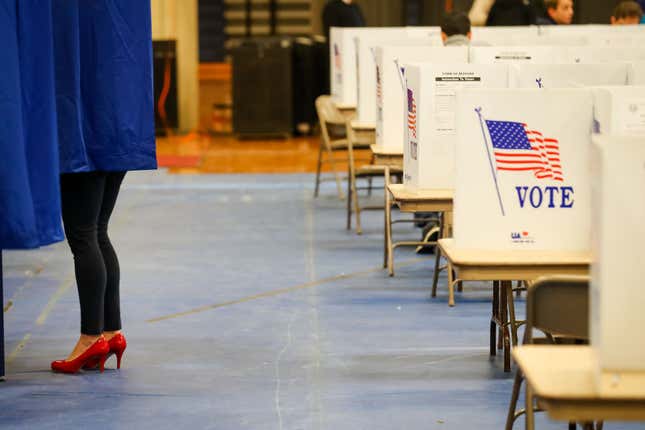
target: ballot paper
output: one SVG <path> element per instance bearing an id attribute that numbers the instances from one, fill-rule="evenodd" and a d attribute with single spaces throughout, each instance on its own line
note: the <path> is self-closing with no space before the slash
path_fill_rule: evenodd
<path id="1" fill-rule="evenodd" d="M 469 88 L 481 88 L 483 82 L 480 73 L 473 71 L 460 71 L 456 72 L 445 72 L 435 77 L 434 86 L 434 120 L 433 131 L 438 135 L 454 135 L 456 132 L 456 98 L 457 90 Z"/>
<path id="2" fill-rule="evenodd" d="M 625 373 L 636 372 L 645 373 L 645 312 L 645 291 L 642 286 L 645 275 L 642 246 L 645 241 L 645 229 L 642 224 L 645 217 L 645 139 L 633 137 L 596 136 L 592 147 L 593 235 L 593 252 L 590 324 L 591 332 L 591 343 L 598 365 L 596 384 L 600 392 L 620 392 L 626 394 L 642 391 L 645 380 L 637 382 L 631 377 L 632 385 L 623 377 Z"/>

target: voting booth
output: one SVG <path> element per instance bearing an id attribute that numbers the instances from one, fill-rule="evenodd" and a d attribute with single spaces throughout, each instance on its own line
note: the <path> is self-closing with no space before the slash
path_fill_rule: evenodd
<path id="1" fill-rule="evenodd" d="M 645 85 L 645 61 L 635 61 L 628 64 L 628 85 Z"/>
<path id="2" fill-rule="evenodd" d="M 642 61 L 645 57 L 645 50 L 641 47 L 627 47 L 621 46 L 612 48 L 603 46 L 579 46 L 575 47 L 558 47 L 555 56 L 555 62 L 564 64 L 571 63 L 616 63 L 620 62 L 627 63 L 634 61 Z"/>
<path id="3" fill-rule="evenodd" d="M 375 40 L 387 41 L 418 38 L 432 40 L 441 43 L 439 27 L 421 27 L 417 28 L 407 27 L 331 27 L 329 45 L 330 51 L 330 72 L 331 94 L 335 100 L 348 105 L 358 105 L 358 66 L 357 37 L 366 40 L 371 36 Z M 362 55 L 374 64 L 368 49 Z"/>
<path id="4" fill-rule="evenodd" d="M 461 249 L 567 251 L 588 251 L 590 247 L 590 179 L 589 164 L 592 121 L 592 95 L 590 90 L 583 89 L 463 90 L 457 94 L 457 119 L 456 172 L 454 206 L 454 244 Z"/>
<path id="5" fill-rule="evenodd" d="M 363 27 L 359 28 L 349 27 L 345 28 L 335 27 L 330 28 L 330 39 L 329 43 L 330 51 L 330 72 L 331 94 L 334 99 L 342 103 L 350 105 L 357 105 L 357 55 L 355 38 L 360 35 L 380 33 L 392 37 L 403 37 L 406 33 L 405 27 L 374 28 L 367 28 Z"/>
<path id="6" fill-rule="evenodd" d="M 557 48 L 542 46 L 471 46 L 470 51 L 470 62 L 474 64 L 483 64 L 506 63 L 521 62 L 541 64 L 549 64 L 555 62 Z"/>
<path id="7" fill-rule="evenodd" d="M 509 88 L 559 88 L 614 85 L 627 85 L 628 64 L 603 63 L 605 64 L 548 64 L 544 65 L 532 64 L 512 64 L 509 68 Z"/>
<path id="8" fill-rule="evenodd" d="M 456 109 L 456 94 L 459 89 L 468 88 L 507 88 L 507 65 L 436 64 L 414 64 L 404 65 L 406 81 L 406 123 L 406 146 L 404 150 L 404 184 L 413 189 L 450 189 L 454 188 L 455 170 L 455 145 L 457 134 Z"/>
<path id="9" fill-rule="evenodd" d="M 645 194 L 642 189 L 645 182 L 645 139 L 631 137 L 595 136 L 593 147 L 593 252 L 591 310 L 590 317 L 591 341 L 598 367 L 596 382 L 601 393 L 610 393 L 616 391 L 627 394 L 631 392 L 642 393 L 645 377 L 629 379 L 631 386 L 620 377 L 625 373 L 638 372 L 645 376 L 645 295 L 642 290 L 645 271 L 642 248 L 645 241 L 645 229 L 642 224 L 645 217 Z"/>
<path id="10" fill-rule="evenodd" d="M 604 134 L 629 135 L 636 135 L 645 136 L 645 86 L 627 86 L 623 87 L 603 87 L 593 88 L 594 102 L 594 132 Z"/>
<path id="11" fill-rule="evenodd" d="M 487 27 L 473 26 L 471 30 L 472 43 L 478 45 L 504 45 L 514 40 L 521 40 L 528 45 L 532 45 L 538 41 L 540 37 L 539 31 L 539 27 L 535 26 L 528 27 L 506 26 L 499 26 Z"/>
<path id="12" fill-rule="evenodd" d="M 402 45 L 411 43 L 417 45 L 417 51 L 421 52 L 432 47 L 443 47 L 439 33 L 426 30 L 417 32 L 403 30 L 395 33 L 391 31 L 365 34 L 355 37 L 357 57 L 357 120 L 361 122 L 375 123 L 377 119 L 376 96 L 375 88 L 377 80 L 375 50 L 380 45 L 388 44 Z"/>
<path id="13" fill-rule="evenodd" d="M 406 92 L 405 83 L 402 73 L 397 66 L 412 62 L 430 62 L 444 64 L 464 64 L 468 62 L 468 47 L 429 47 L 390 45 L 377 47 L 375 51 L 376 59 L 376 86 L 375 90 L 376 100 L 376 143 L 379 147 L 389 150 L 403 152 L 405 137 L 406 107 L 407 103 L 404 93 Z"/>

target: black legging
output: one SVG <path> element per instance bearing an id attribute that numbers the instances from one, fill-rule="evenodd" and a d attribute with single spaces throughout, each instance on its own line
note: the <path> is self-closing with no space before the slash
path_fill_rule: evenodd
<path id="1" fill-rule="evenodd" d="M 63 220 L 68 243 L 74 257 L 75 271 L 81 311 L 81 334 L 98 335 L 105 331 L 121 330 L 119 287 L 120 273 L 118 258 L 107 234 L 109 220 L 115 205 L 125 172 L 90 172 L 64 174 L 60 176 Z"/>

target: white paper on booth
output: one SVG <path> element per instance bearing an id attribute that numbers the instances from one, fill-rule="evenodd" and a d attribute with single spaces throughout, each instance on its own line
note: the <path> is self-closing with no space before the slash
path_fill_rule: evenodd
<path id="1" fill-rule="evenodd" d="M 480 88 L 482 85 L 482 77 L 476 72 L 457 71 L 459 72 L 442 72 L 440 76 L 435 77 L 434 88 L 434 98 L 435 132 L 439 135 L 451 135 L 456 133 L 456 94 L 458 89 L 473 88 Z M 439 147 L 441 152 L 445 150 L 443 147 Z"/>

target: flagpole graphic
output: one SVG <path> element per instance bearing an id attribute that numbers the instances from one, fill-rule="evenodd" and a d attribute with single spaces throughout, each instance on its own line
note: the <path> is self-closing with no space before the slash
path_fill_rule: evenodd
<path id="1" fill-rule="evenodd" d="M 482 108 L 480 107 L 475 109 L 475 111 L 479 117 L 481 129 L 488 158 L 491 170 L 497 193 L 501 211 L 503 216 L 505 216 L 505 211 L 501 196 L 495 168 L 492 159 L 484 126 L 484 122 L 482 114 Z"/>

